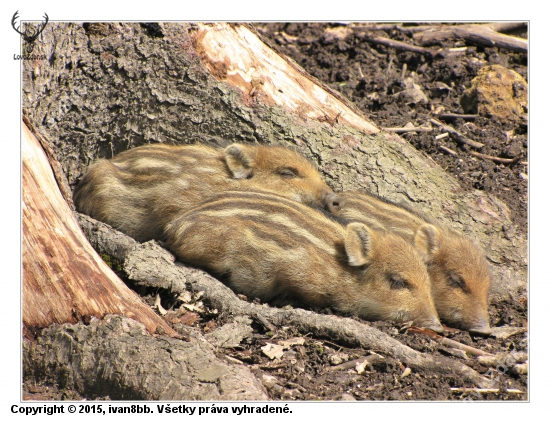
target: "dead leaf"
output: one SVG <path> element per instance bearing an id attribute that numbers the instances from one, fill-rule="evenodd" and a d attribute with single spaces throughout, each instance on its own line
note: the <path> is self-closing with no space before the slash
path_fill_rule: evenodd
<path id="1" fill-rule="evenodd" d="M 303 337 L 295 337 L 297 338 L 293 338 L 286 340 L 282 340 L 278 341 L 278 345 L 280 345 L 286 348 L 288 348 L 295 345 L 304 345 L 305 340 L 304 339 Z"/>
<path id="2" fill-rule="evenodd" d="M 272 360 L 278 358 L 282 358 L 283 354 L 284 347 L 282 346 L 268 343 L 268 344 L 261 348 L 262 352 L 269 358 Z"/>

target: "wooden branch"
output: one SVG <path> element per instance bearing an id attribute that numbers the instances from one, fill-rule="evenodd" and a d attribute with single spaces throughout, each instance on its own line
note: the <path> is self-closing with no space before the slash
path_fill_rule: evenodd
<path id="1" fill-rule="evenodd" d="M 458 156 L 458 155 L 455 151 L 444 146 L 440 145 L 438 148 L 443 151 L 454 156 Z"/>
<path id="2" fill-rule="evenodd" d="M 182 292 L 188 289 L 196 292 L 202 290 L 204 300 L 212 308 L 230 315 L 246 315 L 254 318 L 260 316 L 276 327 L 291 326 L 302 333 L 307 333 L 322 338 L 327 338 L 344 345 L 355 346 L 376 351 L 394 357 L 414 369 L 421 369 L 433 372 L 455 372 L 478 386 L 485 386 L 489 381 L 469 367 L 447 357 L 434 357 L 416 351 L 374 328 L 349 318 L 330 315 L 324 315 L 301 309 L 282 309 L 242 301 L 226 286 L 201 270 L 190 268 L 176 262 L 173 255 L 159 246 L 155 241 L 137 245 L 123 253 L 126 258 L 124 266 L 129 278 L 145 286 L 169 289 L 173 292 Z M 95 239 L 97 232 L 87 228 L 94 219 L 77 214 L 85 232 L 91 236 L 91 242 L 102 250 L 102 240 Z M 112 250 L 112 243 L 120 241 L 126 236 L 97 221 L 95 225 L 102 226 L 101 233 L 113 233 L 113 238 L 109 240 L 109 249 Z M 125 250 L 129 242 L 124 242 L 119 251 Z M 145 263 L 140 267 L 134 263 Z"/>
<path id="3" fill-rule="evenodd" d="M 423 45 L 431 45 L 443 40 L 461 38 L 475 45 L 495 47 L 521 52 L 527 52 L 528 48 L 528 41 L 524 39 L 506 35 L 496 32 L 488 26 L 478 25 L 459 25 L 457 26 L 444 26 L 414 34 L 412 37 Z"/>
<path id="4" fill-rule="evenodd" d="M 80 229 L 73 214 L 61 194 L 48 160 L 38 140 L 31 132 L 27 125 L 23 124 L 22 132 L 23 186 L 22 193 L 23 201 L 23 324 L 28 328 L 44 328 L 54 323 L 77 322 L 84 316 L 94 316 L 100 318 L 109 313 L 123 314 L 142 322 L 152 334 L 161 326 L 167 334 L 178 335 L 147 306 L 142 302 L 140 298 L 123 283 L 94 251 Z"/>
<path id="5" fill-rule="evenodd" d="M 510 159 L 497 157 L 495 156 L 488 155 L 473 151 L 469 151 L 469 153 L 473 156 L 485 159 L 490 160 L 496 163 L 507 164 L 511 164 L 515 163 L 519 161 L 519 156 Z"/>
<path id="6" fill-rule="evenodd" d="M 387 127 L 383 127 L 379 129 L 382 129 L 383 131 L 390 132 L 398 133 L 419 132 L 431 132 L 435 129 L 434 128 L 422 127 L 393 127 L 395 128 Z"/>
<path id="7" fill-rule="evenodd" d="M 434 119 L 430 119 L 430 122 L 436 125 L 440 128 L 440 131 L 444 131 L 449 133 L 454 140 L 471 146 L 475 148 L 483 148 L 484 144 L 472 140 L 460 133 L 450 126 L 444 124 Z"/>
<path id="8" fill-rule="evenodd" d="M 403 42 L 382 37 L 372 37 L 364 33 L 363 37 L 366 41 L 374 44 L 378 44 L 393 48 L 399 50 L 409 51 L 418 54 L 430 56 L 435 56 L 436 52 L 426 48 L 413 45 Z"/>
<path id="9" fill-rule="evenodd" d="M 463 393 L 473 392 L 480 393 L 499 393 L 501 389 L 497 388 L 455 388 L 451 387 L 450 389 L 452 392 Z M 508 393 L 519 394 L 523 394 L 526 393 L 522 391 L 517 389 L 507 389 L 504 391 Z"/>
<path id="10" fill-rule="evenodd" d="M 441 119 L 449 120 L 458 119 L 460 118 L 466 120 L 473 120 L 479 117 L 479 115 L 477 114 L 463 114 L 447 113 L 445 114 L 440 114 L 437 116 Z"/>
<path id="11" fill-rule="evenodd" d="M 375 354 L 371 354 L 371 355 L 348 361 L 335 366 L 328 367 L 328 371 L 335 371 L 346 370 L 350 369 L 355 368 L 356 365 L 362 363 L 366 361 L 369 363 L 375 362 L 374 361 L 383 358 L 379 355 Z"/>
<path id="12" fill-rule="evenodd" d="M 304 119 L 322 120 L 329 116 L 339 116 L 339 121 L 350 125 L 370 134 L 380 132 L 378 128 L 362 116 L 360 111 L 346 99 L 308 74 L 285 56 L 280 55 L 262 42 L 260 37 L 252 27 L 245 25 L 203 24 L 199 23 L 195 41 L 198 50 L 202 53 L 203 62 L 213 75 L 242 91 L 246 97 L 250 97 L 253 89 L 267 104 L 275 104 Z"/>
<path id="13" fill-rule="evenodd" d="M 433 331 L 424 328 L 410 327 L 407 331 L 414 333 L 418 333 L 426 335 L 432 339 L 438 342 L 442 345 L 449 347 L 458 349 L 468 353 L 477 357 L 484 356 L 492 356 L 492 354 L 488 353 L 476 348 L 466 345 L 454 340 L 447 338 L 443 336 L 439 335 Z"/>

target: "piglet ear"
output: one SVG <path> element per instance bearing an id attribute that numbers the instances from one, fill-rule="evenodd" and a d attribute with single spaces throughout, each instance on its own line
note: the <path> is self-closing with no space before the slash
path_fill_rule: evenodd
<path id="1" fill-rule="evenodd" d="M 252 147 L 240 144 L 234 143 L 225 148 L 224 153 L 226 163 L 230 171 L 235 179 L 246 179 L 252 177 L 254 165 L 255 165 L 255 149 Z"/>
<path id="2" fill-rule="evenodd" d="M 346 227 L 345 244 L 345 249 L 348 259 L 348 263 L 352 266 L 361 266 L 370 262 L 370 258 L 372 254 L 373 246 L 376 236 L 372 230 L 364 224 L 356 222 L 352 222 Z"/>
<path id="3" fill-rule="evenodd" d="M 420 227 L 417 231 L 414 238 L 414 243 L 416 247 L 422 254 L 426 262 L 431 260 L 435 254 L 439 251 L 441 243 L 441 234 L 439 230 L 433 225 L 429 224 L 425 224 Z"/>

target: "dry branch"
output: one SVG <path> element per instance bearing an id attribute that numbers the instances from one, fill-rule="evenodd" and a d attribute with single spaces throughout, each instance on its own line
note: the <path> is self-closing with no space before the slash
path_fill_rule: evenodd
<path id="1" fill-rule="evenodd" d="M 473 120 L 479 117 L 479 115 L 477 114 L 463 114 L 447 113 L 445 114 L 440 114 L 437 116 L 441 119 L 449 120 L 462 118 L 461 119 L 469 120 L 469 119 Z"/>
<path id="2" fill-rule="evenodd" d="M 484 356 L 491 356 L 493 355 L 482 350 L 466 345 L 454 340 L 447 338 L 436 333 L 428 329 L 412 327 L 407 330 L 413 333 L 418 333 L 426 335 L 432 339 L 440 343 L 441 345 L 461 350 L 477 357 Z"/>
<path id="3" fill-rule="evenodd" d="M 510 159 L 493 156 L 473 151 L 468 152 L 473 156 L 485 159 L 490 160 L 496 163 L 507 164 L 511 164 L 515 163 L 519 161 L 519 156 Z"/>
<path id="4" fill-rule="evenodd" d="M 366 34 L 363 34 L 363 38 L 368 42 L 375 44 L 383 45 L 389 47 L 399 50 L 409 51 L 418 54 L 430 56 L 435 56 L 436 52 L 426 48 L 413 45 L 403 42 L 382 37 L 372 37 Z"/>
<path id="5" fill-rule="evenodd" d="M 396 128 L 398 127 L 382 127 L 381 129 L 387 132 L 401 133 L 416 132 L 430 132 L 434 130 L 433 128 L 423 127 L 402 127 Z"/>
<path id="6" fill-rule="evenodd" d="M 418 41 L 423 45 L 432 45 L 443 40 L 456 39 L 463 39 L 475 45 L 495 47 L 521 52 L 527 52 L 528 48 L 528 44 L 527 40 L 520 38 L 506 35 L 496 32 L 488 26 L 478 25 L 460 25 L 456 26 L 443 26 L 426 30 L 426 31 L 414 34 L 413 38 Z"/>
<path id="7" fill-rule="evenodd" d="M 448 132 L 455 141 L 458 141 L 464 144 L 470 145 L 471 147 L 478 148 L 483 148 L 484 144 L 474 141 L 468 138 L 451 127 L 440 122 L 434 119 L 430 119 L 430 122 L 436 125 L 440 128 L 440 131 Z"/>

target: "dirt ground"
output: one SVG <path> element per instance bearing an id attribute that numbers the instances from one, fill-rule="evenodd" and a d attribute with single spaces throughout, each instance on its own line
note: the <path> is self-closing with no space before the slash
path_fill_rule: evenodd
<path id="1" fill-rule="evenodd" d="M 510 335 L 478 337 L 456 330 L 447 330 L 446 337 L 502 357 L 497 365 L 482 364 L 475 356 L 444 347 L 424 334 L 411 332 L 392 323 L 372 322 L 370 324 L 416 350 L 439 356 L 450 356 L 492 379 L 499 392 L 475 394 L 450 389 L 473 387 L 455 374 L 412 372 L 392 357 L 379 357 L 376 352 L 357 349 L 293 332 L 292 328 L 272 333 L 256 326 L 252 337 L 243 341 L 238 348 L 220 350 L 220 356 L 228 356 L 245 364 L 262 380 L 273 400 L 516 400 L 527 400 L 527 375 L 512 364 L 509 357 L 527 352 L 526 331 Z M 496 63 L 515 71 L 527 80 L 527 54 L 491 47 L 481 47 L 455 40 L 442 42 L 432 48 L 457 48 L 457 54 L 425 55 L 396 49 L 367 41 L 367 37 L 383 37 L 419 45 L 413 38 L 414 24 L 397 29 L 355 30 L 341 24 L 317 23 L 272 23 L 255 25 L 257 29 L 275 48 L 292 58 L 308 72 L 350 100 L 378 127 L 403 127 L 410 122 L 416 127 L 430 125 L 430 120 L 444 113 L 464 114 L 460 100 L 481 67 Z M 401 135 L 458 179 L 465 189 L 479 189 L 497 197 L 507 204 L 520 232 L 527 233 L 527 121 L 511 123 L 480 115 L 472 119 L 458 118 L 443 121 L 471 139 L 485 144 L 478 152 L 491 156 L 516 159 L 513 164 L 501 164 L 471 156 L 472 147 L 457 144 L 450 137 L 435 139 L 436 132 L 411 132 Z M 490 306 L 491 325 L 527 328 L 527 295 L 521 292 L 510 294 L 510 298 Z M 168 298 L 163 298 L 163 307 L 171 310 L 164 318 L 178 330 L 185 326 L 207 333 L 224 324 L 224 319 L 190 312 Z M 34 386 L 24 383 L 24 398 L 29 400 L 78 399 L 78 393 L 52 387 Z M 405 89 L 408 76 L 425 94 L 428 101 L 414 102 L 397 94 Z M 261 347 L 290 339 L 282 357 L 273 359 L 264 354 Z M 144 299 L 153 306 L 155 292 L 142 292 Z M 527 38 L 526 29 L 515 34 Z M 442 150 L 441 146 L 455 153 Z"/>

